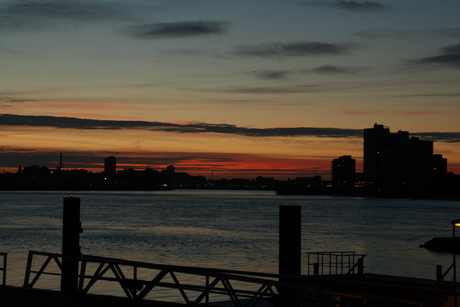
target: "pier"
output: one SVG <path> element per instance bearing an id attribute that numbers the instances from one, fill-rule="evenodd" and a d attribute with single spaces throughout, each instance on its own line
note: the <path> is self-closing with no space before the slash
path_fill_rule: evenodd
<path id="1" fill-rule="evenodd" d="M 317 303 L 321 306 L 434 306 L 444 307 L 453 306 L 454 291 L 452 283 L 432 280 L 360 273 L 354 270 L 346 274 L 301 275 L 297 276 L 208 268 L 164 265 L 93 256 L 69 257 L 59 254 L 30 251 L 23 286 L 15 287 L 4 285 L 0 286 L 0 301 L 3 306 L 168 306 L 198 305 L 203 306 L 313 306 Z M 37 286 L 43 282 L 58 287 L 62 277 L 62 263 L 67 258 L 78 263 L 79 271 L 75 277 L 77 281 L 77 288 L 62 291 L 42 289 Z M 120 290 L 117 296 L 96 294 L 92 293 L 99 285 L 109 285 Z M 165 297 L 165 293 L 182 300 L 170 301 L 158 298 Z"/>

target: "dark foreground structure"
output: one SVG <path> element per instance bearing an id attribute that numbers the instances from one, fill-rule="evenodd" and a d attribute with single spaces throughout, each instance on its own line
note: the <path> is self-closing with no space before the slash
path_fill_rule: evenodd
<path id="1" fill-rule="evenodd" d="M 162 265 L 88 256 L 70 259 L 78 262 L 80 270 L 77 276 L 78 286 L 75 290 L 57 291 L 33 288 L 39 280 L 59 276 L 59 263 L 62 263 L 62 255 L 37 252 L 30 252 L 24 287 L 0 286 L 0 306 L 24 307 L 29 306 L 39 307 L 70 306 L 80 307 L 113 306 L 182 306 L 186 305 L 215 306 L 385 306 L 407 307 L 414 306 L 453 307 L 456 294 L 454 284 L 450 282 L 382 275 L 364 274 L 359 260 L 349 268 L 347 259 L 354 255 L 343 252 L 317 253 L 311 255 L 311 275 L 284 275 L 204 268 Z M 92 289 L 107 284 L 120 288 L 120 295 L 114 296 L 91 294 Z M 34 265 L 33 258 L 41 258 L 40 265 Z M 171 296 L 165 299 L 165 289 Z M 158 292 L 164 298 L 159 301 Z M 175 301 L 169 301 L 173 296 Z"/>
<path id="2" fill-rule="evenodd" d="M 0 286 L 0 305 L 6 307 L 63 307 L 103 307 L 107 306 L 114 307 L 149 307 L 153 306 L 164 307 L 168 307 L 183 306 L 183 304 L 163 302 L 158 302 L 146 300 L 134 300 L 126 298 L 110 296 L 87 294 L 77 294 L 55 291 L 33 289 L 29 289 L 18 287 L 4 286 Z"/>

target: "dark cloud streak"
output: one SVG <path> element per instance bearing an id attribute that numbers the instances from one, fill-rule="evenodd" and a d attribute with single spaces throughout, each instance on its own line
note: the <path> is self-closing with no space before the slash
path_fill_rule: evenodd
<path id="1" fill-rule="evenodd" d="M 252 73 L 257 77 L 257 78 L 269 80 L 277 80 L 286 78 L 286 76 L 293 72 L 289 71 L 285 71 L 269 70 L 264 70 L 262 71 L 256 71 Z"/>
<path id="2" fill-rule="evenodd" d="M 455 45 L 447 46 L 441 49 L 441 52 L 445 54 L 460 54 L 460 44 Z"/>
<path id="3" fill-rule="evenodd" d="M 129 10 L 125 6 L 118 4 L 104 2 L 82 1 L 57 1 L 49 0 L 47 1 L 15 1 L 0 6 L 0 32 L 7 31 L 30 30 L 41 30 L 55 27 L 54 21 L 67 22 L 92 22 L 128 20 L 132 20 Z"/>
<path id="4" fill-rule="evenodd" d="M 322 6 L 340 9 L 349 11 L 358 12 L 377 12 L 386 11 L 389 7 L 378 2 L 372 1 L 347 1 L 343 0 L 331 1 L 316 0 L 314 1 L 304 1 L 303 4 L 309 6 Z"/>
<path id="5" fill-rule="evenodd" d="M 287 128 L 255 128 L 239 127 L 234 125 L 222 124 L 193 123 L 185 124 L 177 124 L 161 122 L 137 121 L 96 120 L 65 117 L 39 116 L 27 116 L 8 114 L 0 114 L 0 125 L 13 126 L 50 127 L 61 129 L 98 130 L 143 129 L 141 130 L 159 131 L 179 133 L 213 133 L 238 135 L 252 137 L 285 137 L 306 136 L 321 137 L 344 138 L 356 138 L 362 136 L 362 130 L 354 129 L 322 128 L 299 127 Z"/>
<path id="6" fill-rule="evenodd" d="M 375 29 L 371 30 L 367 29 L 367 30 L 358 31 L 356 34 L 361 37 L 371 39 L 375 39 L 394 38 L 399 39 L 416 38 L 414 37 L 420 38 L 427 39 L 427 37 L 441 37 L 458 38 L 460 35 L 460 27 L 456 27 L 452 28 L 426 29 L 412 30 L 390 29 L 383 29 L 377 30 Z"/>
<path id="7" fill-rule="evenodd" d="M 460 141 L 460 133 L 458 132 L 425 132 L 423 133 L 411 133 L 411 136 L 416 136 L 421 138 L 425 140 L 438 141 L 440 141 L 450 143 L 459 143 Z"/>
<path id="8" fill-rule="evenodd" d="M 131 35 L 136 37 L 153 39 L 160 38 L 172 38 L 196 36 L 223 34 L 227 32 L 228 24 L 227 22 L 219 21 L 192 21 L 188 22 L 161 23 L 146 25 L 130 26 L 132 27 L 127 28 L 127 32 Z"/>
<path id="9" fill-rule="evenodd" d="M 359 75 L 362 71 L 370 69 L 367 67 L 350 67 L 330 65 L 325 65 L 317 67 L 311 69 L 295 70 L 262 70 L 249 73 L 260 79 L 269 80 L 278 80 L 285 79 L 290 76 L 310 73 L 330 75 Z"/>
<path id="10" fill-rule="evenodd" d="M 277 43 L 252 45 L 237 46 L 235 51 L 232 53 L 235 55 L 264 57 L 268 58 L 277 57 L 287 57 L 310 56 L 333 55 L 341 55 L 348 54 L 352 48 L 350 44 L 337 44 L 317 42 L 293 42 L 291 43 Z"/>
<path id="11" fill-rule="evenodd" d="M 447 46 L 440 49 L 438 55 L 427 57 L 422 58 L 412 61 L 407 64 L 411 65 L 424 65 L 422 66 L 431 65 L 442 65 L 445 67 L 451 68 L 460 69 L 460 43 L 455 45 Z"/>
<path id="12" fill-rule="evenodd" d="M 184 124 L 178 124 L 161 122 L 137 121 L 99 120 L 64 117 L 40 116 L 28 116 L 8 114 L 0 114 L 0 125 L 13 126 L 50 127 L 61 129 L 96 130 L 107 130 L 138 129 L 150 131 L 158 131 L 178 133 L 211 133 L 237 135 L 251 137 L 304 137 L 333 138 L 361 138 L 363 134 L 363 129 L 358 129 L 325 128 L 305 127 L 275 128 L 257 128 L 239 127 L 235 125 L 223 124 L 192 123 Z M 414 136 L 418 136 L 435 141 L 456 142 L 460 142 L 460 132 L 427 132 L 423 133 L 413 133 Z"/>
<path id="13" fill-rule="evenodd" d="M 359 73 L 366 68 L 352 67 L 347 67 L 331 65 L 325 65 L 307 71 L 316 73 L 325 74 L 348 74 L 355 75 Z"/>
<path id="14" fill-rule="evenodd" d="M 335 7 L 342 9 L 354 11 L 365 12 L 373 12 L 378 11 L 385 10 L 388 8 L 387 7 L 377 2 L 369 1 L 362 2 L 352 1 L 346 1 L 340 0 L 335 2 Z"/>

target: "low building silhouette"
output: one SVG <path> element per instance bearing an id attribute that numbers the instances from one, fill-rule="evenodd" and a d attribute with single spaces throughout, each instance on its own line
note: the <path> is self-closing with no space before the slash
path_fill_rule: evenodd
<path id="1" fill-rule="evenodd" d="M 349 190 L 354 189 L 355 185 L 356 177 L 356 160 L 349 155 L 345 155 L 333 160 L 331 164 L 332 180 L 332 187 L 335 189 L 345 190 L 345 191 Z"/>
<path id="2" fill-rule="evenodd" d="M 104 159 L 104 172 L 106 175 L 107 176 L 113 176 L 116 174 L 117 170 L 116 159 L 114 156 L 111 156 Z"/>

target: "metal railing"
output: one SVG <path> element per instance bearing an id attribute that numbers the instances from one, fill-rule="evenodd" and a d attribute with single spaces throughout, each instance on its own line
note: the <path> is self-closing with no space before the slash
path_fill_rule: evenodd
<path id="1" fill-rule="evenodd" d="M 217 302 L 227 301 L 238 307 L 265 306 L 271 302 L 285 306 L 308 305 L 322 303 L 332 306 L 387 306 L 402 299 L 394 293 L 409 295 L 410 301 L 405 301 L 406 306 L 421 306 L 420 302 L 432 301 L 451 296 L 454 292 L 449 290 L 408 286 L 380 281 L 367 282 L 361 279 L 333 278 L 326 276 L 294 276 L 242 271 L 156 264 L 92 256 L 74 257 L 53 253 L 30 251 L 23 286 L 31 289 L 40 281 L 50 276 L 51 282 L 61 282 L 63 262 L 70 260 L 78 262 L 78 271 L 70 277 L 76 278 L 75 288 L 69 291 L 81 293 L 96 293 L 98 286 L 105 283 L 115 286 L 131 299 L 171 301 L 193 305 L 213 306 Z M 336 256 L 340 258 L 337 263 L 347 263 L 348 257 L 362 259 L 363 255 L 343 252 L 328 252 L 326 253 L 313 253 L 315 257 L 322 256 L 336 260 Z M 347 267 L 349 272 L 355 267 L 350 259 L 350 265 L 343 265 L 345 273 Z M 174 291 L 174 295 L 170 292 L 161 294 L 161 291 Z"/>
<path id="2" fill-rule="evenodd" d="M 436 268 L 436 280 L 439 282 L 444 282 L 446 279 L 446 277 L 450 271 L 452 271 L 452 273 L 455 266 L 453 262 L 447 269 L 443 274 L 442 269 L 442 265 L 437 265 Z M 453 276 L 452 279 L 453 281 Z"/>
<path id="3" fill-rule="evenodd" d="M 346 275 L 363 274 L 364 266 L 363 258 L 367 255 L 363 254 L 358 254 L 354 251 L 330 251 L 326 252 L 307 252 L 307 275 Z"/>
<path id="4" fill-rule="evenodd" d="M 244 299 L 244 306 L 255 306 L 261 300 L 270 299 L 279 294 L 279 276 L 274 274 L 259 273 L 240 271 L 156 264 L 92 256 L 77 257 L 65 256 L 60 254 L 31 251 L 29 253 L 23 287 L 33 288 L 39 280 L 47 276 L 52 276 L 56 277 L 62 275 L 62 263 L 64 259 L 70 259 L 79 262 L 79 271 L 76 292 L 87 293 L 99 283 L 109 283 L 119 286 L 128 298 L 137 299 L 147 299 L 147 296 L 154 296 L 154 291 L 164 289 L 174 290 L 177 297 L 181 297 L 186 304 L 209 304 L 210 300 L 216 301 L 221 300 L 231 300 L 235 306 L 241 306 Z M 44 257 L 43 261 L 36 261 L 36 257 Z"/>
<path id="5" fill-rule="evenodd" d="M 4 256 L 3 257 L 2 267 L 0 267 L 0 271 L 2 272 L 2 285 L 6 285 L 6 281 L 7 265 L 7 253 L 0 252 L 0 256 Z"/>

